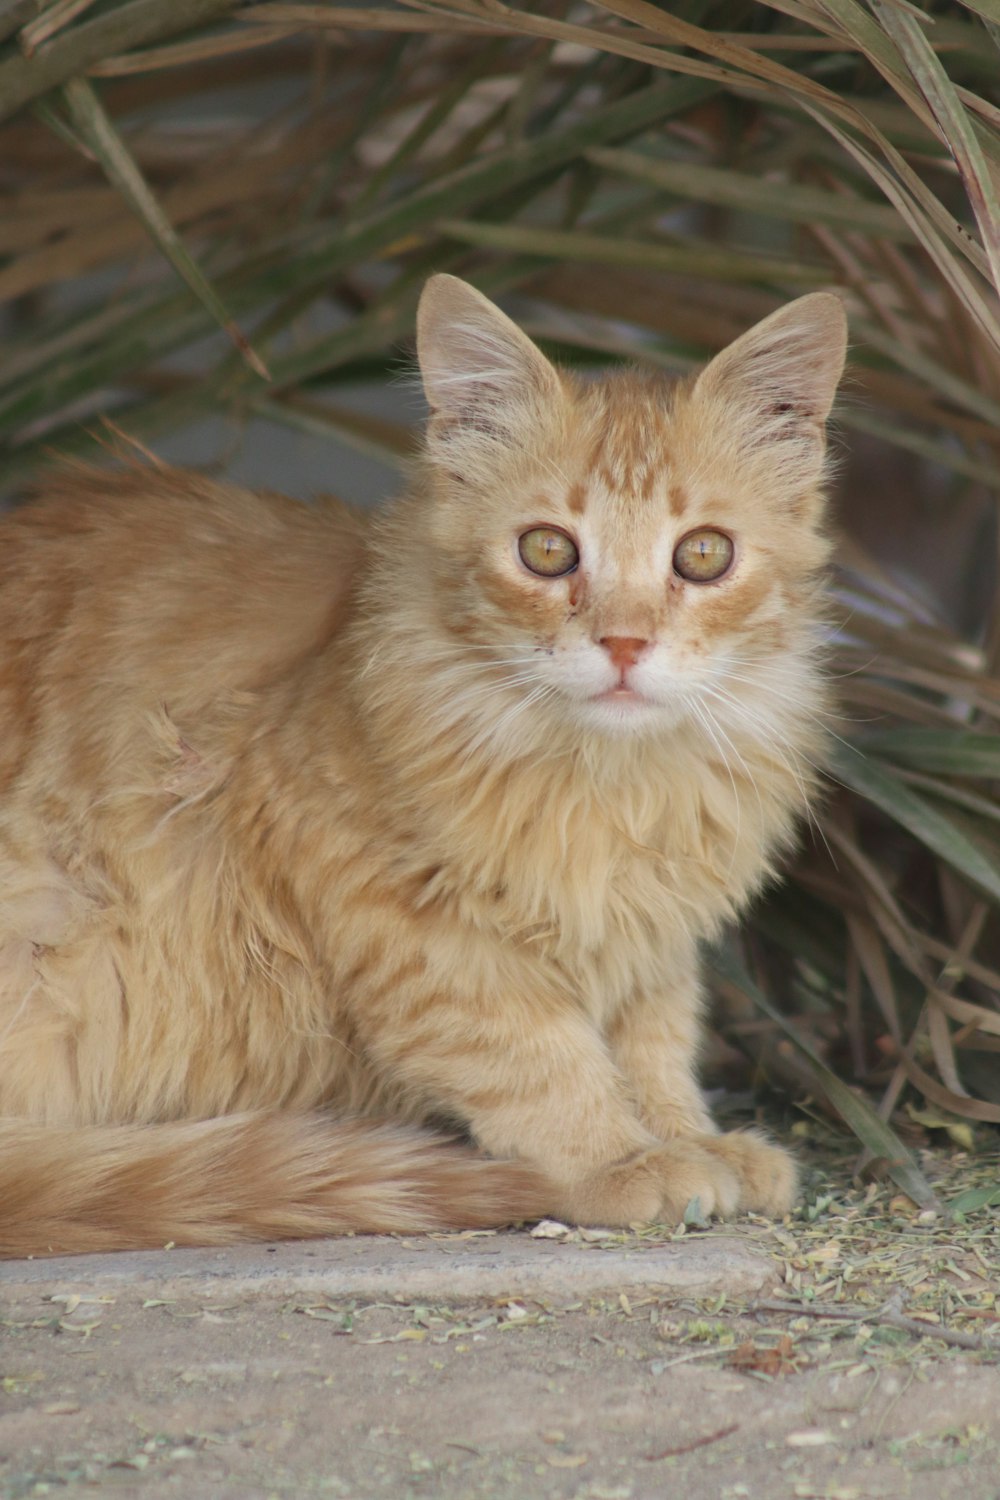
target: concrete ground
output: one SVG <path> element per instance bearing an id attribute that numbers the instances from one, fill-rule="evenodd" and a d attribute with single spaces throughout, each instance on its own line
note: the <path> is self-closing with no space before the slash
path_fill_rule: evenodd
<path id="1" fill-rule="evenodd" d="M 862 1205 L 795 1226 L 750 1223 L 675 1236 L 545 1230 L 401 1240 L 362 1238 L 217 1251 L 183 1250 L 6 1264 L 0 1268 L 0 1496 L 80 1495 L 245 1500 L 306 1496 L 446 1500 L 494 1496 L 578 1500 L 752 1500 L 868 1500 L 1000 1499 L 1000 1348 L 989 1230 L 960 1243 L 946 1227 L 904 1215 L 893 1238 L 872 1239 Z"/>

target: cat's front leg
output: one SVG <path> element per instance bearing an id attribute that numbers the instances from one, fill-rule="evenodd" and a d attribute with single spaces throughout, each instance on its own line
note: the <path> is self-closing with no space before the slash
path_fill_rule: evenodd
<path id="1" fill-rule="evenodd" d="M 383 996 L 364 1015 L 365 1049 L 377 1071 L 422 1114 L 460 1119 L 480 1146 L 495 1157 L 518 1157 L 540 1168 L 552 1183 L 550 1214 L 573 1222 L 611 1224 L 680 1220 L 691 1200 L 698 1197 L 704 1214 L 730 1215 L 749 1202 L 746 1158 L 725 1145 L 737 1138 L 710 1136 L 711 1124 L 704 1112 L 668 1141 L 656 1138 L 639 1117 L 633 1092 L 596 1027 L 568 997 L 538 996 L 519 986 L 500 996 L 456 994 L 450 989 L 422 993 L 419 985 L 405 995 Z M 379 1025 L 376 1012 L 388 1000 L 393 1022 Z"/>
<path id="2" fill-rule="evenodd" d="M 694 962 L 676 974 L 670 990 L 636 995 L 620 1009 L 609 1026 L 609 1044 L 616 1061 L 631 1086 L 643 1124 L 660 1141 L 695 1145 L 731 1169 L 738 1183 L 738 1208 L 780 1215 L 794 1204 L 798 1176 L 792 1156 L 754 1131 L 719 1133 L 708 1113 L 695 1075 L 701 1028 L 701 996 Z"/>

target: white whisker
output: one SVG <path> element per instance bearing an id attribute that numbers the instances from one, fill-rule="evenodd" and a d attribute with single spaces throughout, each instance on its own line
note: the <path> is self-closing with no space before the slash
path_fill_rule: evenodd
<path id="1" fill-rule="evenodd" d="M 824 832 L 813 812 L 811 795 L 800 772 L 777 743 L 773 727 L 768 725 L 759 716 L 755 718 L 747 707 L 724 689 L 717 687 L 702 687 L 707 692 L 721 701 L 745 725 L 749 725 L 768 752 L 789 774 L 798 790 L 807 824 L 819 838 L 833 858 Z M 823 769 L 800 750 L 796 756 L 818 773 Z"/>

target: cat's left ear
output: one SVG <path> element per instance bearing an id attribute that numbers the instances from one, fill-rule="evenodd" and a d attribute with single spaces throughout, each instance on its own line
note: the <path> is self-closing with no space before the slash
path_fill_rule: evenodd
<path id="1" fill-rule="evenodd" d="M 425 392 L 431 411 L 430 441 L 480 436 L 504 441 L 516 437 L 533 410 L 548 402 L 561 400 L 562 390 L 557 372 L 527 336 L 487 298 L 463 280 L 441 273 L 428 279 L 417 312 L 417 354 Z"/>
<path id="2" fill-rule="evenodd" d="M 847 344 L 847 322 L 841 299 L 831 293 L 814 293 L 802 297 L 764 319 L 716 356 L 699 376 L 693 391 L 695 399 L 708 397 L 725 402 L 732 416 L 744 419 L 739 423 L 756 446 L 771 442 L 792 442 L 804 455 L 812 448 L 818 460 L 822 453 L 824 429 L 844 367 Z"/>

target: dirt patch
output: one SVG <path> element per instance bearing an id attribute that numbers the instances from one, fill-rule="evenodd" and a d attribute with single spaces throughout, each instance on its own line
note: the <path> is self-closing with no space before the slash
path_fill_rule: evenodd
<path id="1" fill-rule="evenodd" d="M 937 1497 L 996 1494 L 1000 1451 L 1000 1370 L 977 1355 L 942 1356 L 902 1331 L 821 1323 L 646 1296 L 559 1307 L 514 1302 L 449 1306 L 305 1303 L 247 1294 L 223 1303 L 163 1302 L 126 1293 L 112 1300 L 54 1305 L 40 1296 L 9 1310 L 0 1441 L 4 1496 L 21 1497 L 87 1489 L 148 1497 L 190 1495 L 254 1499 L 290 1495 L 439 1497 L 529 1495 L 619 1500 L 675 1494 L 711 1496 Z"/>

